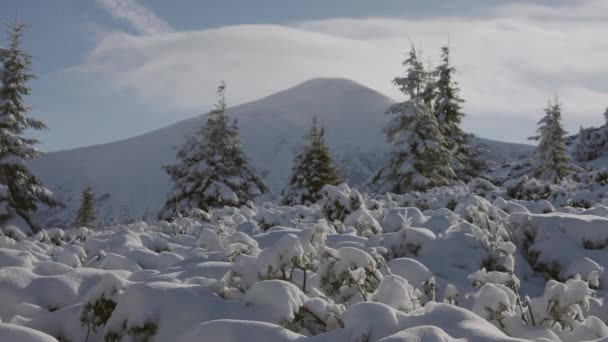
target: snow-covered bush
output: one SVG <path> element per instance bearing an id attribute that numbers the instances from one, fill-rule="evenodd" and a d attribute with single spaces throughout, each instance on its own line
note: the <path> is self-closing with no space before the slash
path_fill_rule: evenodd
<path id="1" fill-rule="evenodd" d="M 332 249 L 327 247 L 321 253 L 318 271 L 320 288 L 329 296 L 339 302 L 346 302 L 355 297 L 355 302 L 368 300 L 369 294 L 374 292 L 377 288 L 382 280 L 382 275 L 378 269 L 376 260 L 371 255 L 360 249 L 349 247 L 344 247 L 337 249 Z"/>
<path id="2" fill-rule="evenodd" d="M 478 292 L 473 295 L 475 302 L 472 311 L 491 322 L 495 324 L 504 330 L 506 327 L 506 320 L 511 319 L 517 315 L 516 308 L 516 304 L 517 298 L 514 292 L 506 286 L 498 284 L 490 284 L 484 284 Z"/>
<path id="3" fill-rule="evenodd" d="M 342 221 L 351 213 L 362 208 L 364 205 L 362 196 L 356 189 L 352 189 L 346 184 L 344 183 L 337 186 L 327 185 L 322 188 L 322 198 L 320 202 L 324 214 L 327 219 L 331 221 L 336 220 Z"/>
<path id="4" fill-rule="evenodd" d="M 376 219 L 369 210 L 365 209 L 359 209 L 349 214 L 344 220 L 344 225 L 347 227 L 354 227 L 359 235 L 364 237 L 368 237 L 377 234 L 381 233 L 382 228 Z"/>
<path id="5" fill-rule="evenodd" d="M 589 299 L 594 292 L 589 288 L 587 283 L 579 279 L 570 279 L 565 283 L 561 283 L 550 279 L 545 286 L 545 291 L 543 296 L 530 299 L 527 300 L 530 310 L 528 314 L 530 320 L 533 324 L 544 325 L 552 327 L 556 326 L 560 329 L 572 329 L 585 319 L 584 310 L 589 307 Z"/>
<path id="6" fill-rule="evenodd" d="M 111 299 L 106 298 L 103 292 L 100 297 L 91 302 L 86 303 L 83 307 L 80 318 L 80 321 L 83 326 L 86 326 L 87 332 L 85 339 L 86 342 L 91 331 L 95 333 L 97 329 L 104 326 L 110 318 L 116 306 L 116 302 Z"/>
<path id="7" fill-rule="evenodd" d="M 419 307 L 419 298 L 421 294 L 411 285 L 409 284 L 407 280 L 397 275 L 388 275 L 383 278 L 372 297 L 372 300 L 378 302 L 383 303 L 399 311 L 408 312 L 413 310 Z"/>

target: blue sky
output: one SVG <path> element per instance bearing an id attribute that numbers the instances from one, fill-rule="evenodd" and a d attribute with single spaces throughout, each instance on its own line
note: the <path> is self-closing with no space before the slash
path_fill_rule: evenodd
<path id="1" fill-rule="evenodd" d="M 218 81 L 225 79 L 229 85 L 229 98 L 233 104 L 250 101 L 314 77 L 333 76 L 351 78 L 396 99 L 400 95 L 390 84 L 390 79 L 400 72 L 400 62 L 410 39 L 421 43 L 430 60 L 436 59 L 437 51 L 449 36 L 468 115 L 464 127 L 485 137 L 522 142 L 533 132 L 547 98 L 558 94 L 564 103 L 566 127 L 574 132 L 581 125 L 601 124 L 603 111 L 608 104 L 608 47 L 603 43 L 608 32 L 608 2 L 600 0 L 548 1 L 447 0 L 433 1 L 373 1 L 355 0 L 321 1 L 178 0 L 169 2 L 164 0 L 3 0 L 0 4 L 0 21 L 11 22 L 16 16 L 29 25 L 24 37 L 24 47 L 35 56 L 34 70 L 39 78 L 32 83 L 33 93 L 28 101 L 33 107 L 32 114 L 46 121 L 51 129 L 39 135 L 42 150 L 54 150 L 107 142 L 143 133 L 206 111 L 213 103 L 213 90 Z"/>

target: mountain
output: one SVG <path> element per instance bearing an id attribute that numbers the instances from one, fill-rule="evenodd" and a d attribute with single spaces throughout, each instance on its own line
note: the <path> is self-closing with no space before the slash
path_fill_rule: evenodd
<path id="1" fill-rule="evenodd" d="M 303 142 L 303 137 L 310 125 L 313 115 L 317 116 L 319 123 L 325 127 L 327 142 L 347 178 L 351 184 L 364 184 L 382 164 L 389 148 L 382 130 L 387 121 L 384 111 L 393 101 L 382 94 L 349 80 L 319 77 L 256 101 L 229 108 L 227 112 L 229 116 L 238 119 L 245 150 L 252 164 L 256 168 L 271 191 L 270 199 L 277 196 L 286 182 L 290 172 L 294 155 Z M 98 196 L 100 215 L 108 220 L 153 215 L 162 207 L 170 186 L 168 177 L 160 166 L 175 161 L 175 149 L 204 121 L 201 115 L 143 135 L 111 143 L 50 153 L 32 161 L 30 165 L 32 172 L 41 178 L 46 185 L 55 191 L 58 198 L 66 204 L 66 209 L 40 213 L 38 219 L 43 219 L 49 224 L 61 224 L 71 217 L 78 205 L 80 192 L 90 184 Z M 529 153 L 531 146 L 480 140 L 492 149 L 487 158 L 500 162 L 511 160 L 522 154 Z"/>

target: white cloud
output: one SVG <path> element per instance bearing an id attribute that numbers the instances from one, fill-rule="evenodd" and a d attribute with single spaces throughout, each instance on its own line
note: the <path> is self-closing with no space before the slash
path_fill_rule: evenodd
<path id="1" fill-rule="evenodd" d="M 98 5 L 115 18 L 123 21 L 129 24 L 136 32 L 147 35 L 165 34 L 172 31 L 171 26 L 165 21 L 159 17 L 152 11 L 137 2 L 137 0 L 97 0 Z"/>
<path id="2" fill-rule="evenodd" d="M 608 102 L 608 90 L 597 87 L 608 73 L 608 45 L 604 44 L 608 26 L 596 19 L 601 15 L 596 11 L 606 7 L 603 1 L 576 1 L 567 7 L 509 6 L 488 18 L 434 18 L 419 20 L 372 18 L 368 19 L 336 19 L 295 23 L 288 26 L 266 25 L 243 25 L 204 30 L 140 36 L 123 33 L 112 33 L 102 39 L 77 70 L 90 73 L 117 91 L 132 90 L 149 106 L 161 109 L 203 112 L 213 102 L 215 85 L 221 80 L 227 80 L 229 101 L 233 104 L 253 100 L 310 78 L 322 76 L 350 78 L 397 99 L 401 96 L 389 81 L 402 71 L 400 63 L 409 46 L 409 39 L 422 43 L 426 55 L 436 59 L 439 48 L 449 37 L 463 95 L 467 101 L 465 107 L 472 120 L 486 116 L 520 120 L 539 117 L 548 97 L 558 94 L 568 110 L 567 117 L 601 121 L 600 115 Z M 546 10 L 547 17 L 541 17 L 542 10 Z M 110 0 L 103 3 L 119 3 Z"/>

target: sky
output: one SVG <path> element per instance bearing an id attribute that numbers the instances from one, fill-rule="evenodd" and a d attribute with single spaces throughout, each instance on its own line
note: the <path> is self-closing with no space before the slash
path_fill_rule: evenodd
<path id="1" fill-rule="evenodd" d="M 406 0 L 309 0 L 305 1 L 251 0 L 1 0 L 0 5 L 0 22 L 8 23 L 18 19 L 28 25 L 22 44 L 34 57 L 33 71 L 36 75 L 28 102 L 32 107 L 31 115 L 48 123 L 49 131 L 36 134 L 42 150 L 51 151 L 108 142 L 141 134 L 208 111 L 215 100 L 215 86 L 224 79 L 228 85 L 228 99 L 231 106 L 252 101 L 315 77 L 340 77 L 354 80 L 397 100 L 405 100 L 390 81 L 403 72 L 401 63 L 412 41 L 421 48 L 428 63 L 437 63 L 441 46 L 449 43 L 462 95 L 466 101 L 464 128 L 483 137 L 514 142 L 526 142 L 527 137 L 533 135 L 548 99 L 557 96 L 563 104 L 565 128 L 574 134 L 580 126 L 601 125 L 608 100 L 608 0 L 543 0 L 531 1 L 459 0 L 418 1 Z M 0 40 L 0 47 L 7 42 L 4 35 Z"/>

